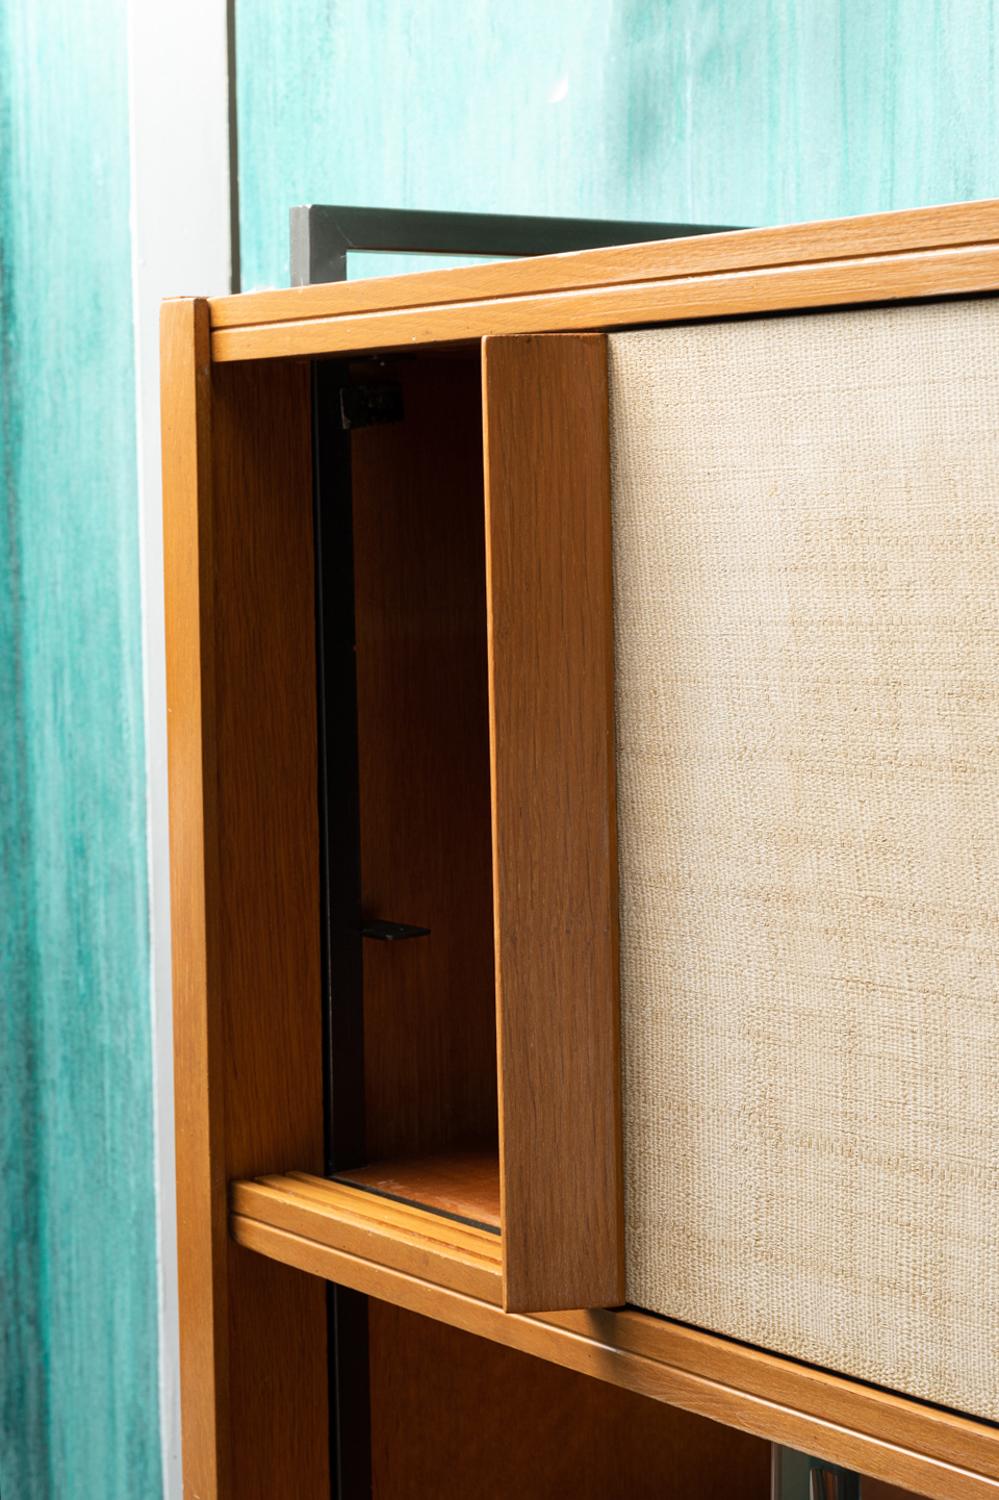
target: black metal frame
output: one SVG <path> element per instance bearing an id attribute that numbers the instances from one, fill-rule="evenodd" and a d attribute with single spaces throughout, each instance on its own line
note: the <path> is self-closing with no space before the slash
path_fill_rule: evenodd
<path id="1" fill-rule="evenodd" d="M 515 258 L 677 238 L 719 232 L 734 226 L 711 226 L 655 221 L 634 221 L 422 211 L 335 205 L 294 206 L 290 211 L 291 285 L 298 286 L 347 280 L 347 254 L 352 251 L 364 251 Z"/>
<path id="2" fill-rule="evenodd" d="M 320 908 L 323 984 L 325 1171 L 331 1176 L 365 1162 L 363 995 L 363 943 L 367 938 L 396 939 L 422 936 L 425 931 L 396 922 L 365 923 L 362 916 L 355 616 L 350 428 L 372 421 L 399 419 L 392 400 L 373 387 L 356 388 L 346 361 L 316 359 L 312 365 L 312 415 L 320 835 Z M 715 232 L 705 226 L 430 213 L 349 207 L 315 206 L 291 210 L 293 285 L 346 279 L 346 253 L 354 249 L 516 257 Z M 341 1500 L 362 1500 L 371 1490 L 367 1325 L 367 1297 L 331 1284 L 328 1293 L 331 1470 L 334 1493 Z"/>
<path id="3" fill-rule="evenodd" d="M 349 431 L 341 423 L 340 396 L 350 377 L 342 361 L 313 361 L 311 382 L 313 471 L 320 843 L 320 908 L 323 991 L 323 1040 L 325 1172 L 329 1175 L 364 1162 L 364 1122 L 363 993 L 352 498 Z M 331 1473 L 335 1496 L 370 1495 L 370 1417 L 368 1395 L 367 1298 L 356 1292 L 330 1283 L 327 1293 L 327 1319 Z"/>

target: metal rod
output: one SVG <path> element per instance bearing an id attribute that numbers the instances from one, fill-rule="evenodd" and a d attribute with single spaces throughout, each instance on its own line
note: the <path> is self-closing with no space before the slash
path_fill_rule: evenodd
<path id="1" fill-rule="evenodd" d="M 291 285 L 298 286 L 347 280 L 347 254 L 352 251 L 399 252 L 503 258 L 515 258 L 717 233 L 734 226 L 715 226 L 659 221 L 636 221 L 422 211 L 346 205 L 305 205 L 291 208 Z"/>
<path id="2" fill-rule="evenodd" d="M 312 422 L 320 840 L 320 909 L 323 988 L 323 1040 L 325 1167 L 327 1174 L 362 1164 L 365 1158 L 363 979 L 352 505 L 350 438 L 340 419 L 340 392 L 347 379 L 346 367 L 336 360 L 312 362 Z M 362 1498 L 371 1492 L 367 1298 L 349 1289 L 330 1284 L 327 1291 L 330 1468 L 336 1496 Z"/>

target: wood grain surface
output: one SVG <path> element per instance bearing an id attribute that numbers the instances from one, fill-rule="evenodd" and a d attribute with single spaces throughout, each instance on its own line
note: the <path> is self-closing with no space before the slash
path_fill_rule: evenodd
<path id="1" fill-rule="evenodd" d="M 431 1157 L 407 1158 L 392 1162 L 381 1162 L 337 1174 L 337 1181 L 475 1222 L 498 1231 L 500 1227 L 499 1177 L 498 1155 L 495 1151 L 466 1151 L 440 1153 Z"/>
<path id="2" fill-rule="evenodd" d="M 572 1496 L 574 1500 L 688 1500 L 692 1495 L 708 1500 L 766 1500 L 769 1494 L 769 1443 L 546 1362 L 381 1302 L 369 1303 L 369 1325 L 372 1404 L 372 1464 L 374 1500 L 506 1500 L 544 1500 Z"/>
<path id="3" fill-rule="evenodd" d="M 501 1213 L 504 1244 L 504 1306 L 515 1311 L 606 1305 L 623 1301 L 620 1139 L 610 525 L 606 347 L 601 335 L 486 340 L 483 352 L 494 884 L 499 1052 Z"/>
<path id="4" fill-rule="evenodd" d="M 400 360 L 355 377 L 397 382 L 401 386 L 404 419 L 352 433 L 353 509 L 362 900 L 364 916 L 429 927 L 430 936 L 401 942 L 364 943 L 365 1112 L 368 1161 L 394 1160 L 470 1145 L 496 1146 L 497 1122 L 481 411 L 478 360 L 443 358 Z"/>
<path id="5" fill-rule="evenodd" d="M 317 760 L 309 374 L 303 365 L 216 370 L 213 382 L 214 569 L 220 891 L 221 985 L 224 1031 L 226 1172 L 229 1178 L 294 1167 L 322 1170 L 321 994 L 317 881 L 318 861 Z M 262 1278 L 252 1259 L 231 1246 L 228 1272 L 232 1454 L 232 1492 L 235 1497 L 325 1496 L 328 1484 L 325 1300 L 322 1290 L 303 1277 Z M 295 1434 L 296 1473 L 288 1473 L 288 1434 Z"/>
<path id="6" fill-rule="evenodd" d="M 805 262 L 721 269 L 642 280 L 623 280 L 596 287 L 473 299 L 296 320 L 290 308 L 288 321 L 220 329 L 212 334 L 212 358 L 217 361 L 275 358 L 333 352 L 386 350 L 420 344 L 471 342 L 488 336 L 617 328 L 690 319 L 993 291 L 999 286 L 999 245 L 991 240 L 942 248 L 867 254 L 859 232 L 852 251 Z M 683 242 L 707 247 L 727 235 Z"/>
<path id="7" fill-rule="evenodd" d="M 814 1412 L 782 1400 L 782 1365 L 792 1384 L 798 1371 L 792 1362 L 717 1340 L 719 1361 L 728 1379 L 700 1373 L 700 1342 L 711 1337 L 638 1314 L 590 1312 L 544 1317 L 518 1315 L 255 1220 L 233 1215 L 230 1229 L 237 1242 L 265 1255 L 397 1305 L 619 1386 L 831 1461 L 938 1500 L 999 1500 L 998 1446 L 994 1429 L 821 1372 L 809 1372 L 820 1391 L 823 1383 L 838 1387 L 842 1403 L 853 1412 L 848 1426 L 829 1414 L 821 1397 Z M 629 1316 L 641 1320 L 645 1327 L 646 1353 L 629 1347 Z M 955 1458 L 936 1456 L 938 1450 L 973 1450 L 986 1461 L 972 1467 Z M 647 1351 L 657 1342 L 659 1326 L 663 1343 L 658 1357 Z M 674 1358 L 677 1347 L 685 1351 L 681 1363 Z"/>
<path id="8" fill-rule="evenodd" d="M 310 1174 L 294 1173 L 232 1183 L 230 1197 L 232 1212 L 403 1271 L 496 1304 L 501 1299 L 501 1244 L 496 1234 L 432 1212 Z"/>
<path id="9" fill-rule="evenodd" d="M 322 1137 L 314 632 L 311 592 L 312 550 L 308 385 L 304 367 L 243 368 L 209 374 L 206 306 L 202 303 L 166 303 L 163 316 L 164 481 L 183 1438 L 184 1492 L 201 1500 L 287 1495 L 318 1498 L 328 1493 L 325 1321 L 323 1287 L 284 1268 L 268 1267 L 227 1240 L 227 1178 L 293 1166 L 322 1169 Z M 288 1473 L 287 1434 L 295 1435 L 298 1471 Z"/>
<path id="10" fill-rule="evenodd" d="M 740 1395 L 749 1399 L 748 1412 L 757 1419 L 770 1403 L 781 1411 L 798 1412 L 806 1420 L 796 1445 L 845 1463 L 838 1449 L 818 1449 L 806 1423 L 809 1418 L 838 1433 L 863 1435 L 885 1445 L 884 1477 L 905 1479 L 921 1493 L 933 1494 L 939 1467 L 893 1470 L 891 1455 L 898 1450 L 999 1481 L 999 1439 L 991 1426 L 719 1337 L 630 1309 L 611 1311 L 565 1312 L 530 1319 L 531 1324 L 568 1341 L 562 1357 L 571 1365 L 573 1342 L 581 1338 L 598 1344 L 612 1357 L 623 1354 L 686 1373 L 728 1392 L 734 1412 L 741 1410 Z M 267 1226 L 289 1230 L 275 1253 L 318 1274 L 356 1277 L 357 1288 L 449 1321 L 456 1313 L 450 1302 L 437 1303 L 432 1285 L 417 1295 L 411 1285 L 380 1276 L 378 1266 L 384 1264 L 497 1306 L 501 1301 L 497 1237 L 400 1205 L 341 1198 L 352 1191 L 300 1173 L 233 1186 L 234 1231 L 241 1240 L 255 1232 L 247 1220 L 257 1220 L 263 1253 L 274 1253 Z M 538 1347 L 522 1330 L 523 1319 L 506 1317 L 497 1325 L 471 1311 L 458 1324 L 518 1347 Z M 320 1262 L 310 1253 L 310 1240 L 355 1258 L 349 1261 Z M 470 1260 L 489 1262 L 490 1274 L 473 1285 L 467 1278 Z M 752 1428 L 776 1437 L 766 1426 Z"/>

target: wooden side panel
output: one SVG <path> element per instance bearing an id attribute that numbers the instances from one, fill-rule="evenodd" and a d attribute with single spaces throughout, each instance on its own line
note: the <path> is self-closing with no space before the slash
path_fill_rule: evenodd
<path id="1" fill-rule="evenodd" d="M 374 1500 L 509 1500 L 545 1500 L 554 1496 L 572 1496 L 574 1500 L 603 1500 L 612 1495 L 635 1500 L 730 1500 L 768 1500 L 770 1445 L 759 1437 L 722 1428 L 711 1421 L 381 1302 L 369 1302 Z"/>
<path id="2" fill-rule="evenodd" d="M 610 528 L 606 346 L 602 335 L 486 339 L 484 349 L 487 576 L 499 1059 L 501 1188 L 505 1305 L 511 1312 L 617 1304 L 623 1298 L 620 1147 Z"/>
<path id="3" fill-rule="evenodd" d="M 226 1152 L 229 1177 L 322 1161 L 321 985 L 319 943 L 317 752 L 309 379 L 306 365 L 214 371 L 214 454 L 218 797 L 226 1026 Z"/>
<path id="4" fill-rule="evenodd" d="M 184 1494 L 211 1500 L 228 1492 L 228 1390 L 226 1185 L 223 1126 L 222 1014 L 219 1003 L 219 934 L 212 922 L 219 900 L 215 739 L 216 721 L 211 473 L 211 400 L 208 311 L 205 301 L 166 302 L 162 310 L 161 343 L 166 651 L 168 730 L 177 1189 Z"/>
<path id="5" fill-rule="evenodd" d="M 328 1495 L 326 1371 L 324 1291 L 314 1280 L 251 1256 L 228 1240 L 226 1185 L 229 1177 L 298 1165 L 322 1169 L 322 1135 L 314 650 L 308 383 L 304 367 L 244 368 L 210 375 L 206 304 L 176 301 L 163 314 L 163 428 L 183 1449 L 185 1495 L 203 1500 L 287 1495 L 317 1500 Z M 287 1461 L 291 1440 L 298 1460 L 292 1473 Z"/>
<path id="6" fill-rule="evenodd" d="M 322 1171 L 321 978 L 319 944 L 316 690 L 309 378 L 305 364 L 214 371 L 215 621 L 220 899 L 217 917 L 223 952 L 221 987 L 224 1019 L 226 1179 L 295 1167 Z M 304 1276 L 263 1265 L 231 1243 L 227 1266 L 232 1496 L 325 1500 L 328 1495 L 328 1422 L 324 1288 Z"/>

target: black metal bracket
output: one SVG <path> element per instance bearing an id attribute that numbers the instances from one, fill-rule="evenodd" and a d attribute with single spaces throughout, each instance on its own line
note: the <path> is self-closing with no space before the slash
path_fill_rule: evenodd
<path id="1" fill-rule="evenodd" d="M 391 383 L 371 384 L 344 385 L 340 391 L 340 407 L 341 425 L 345 431 L 377 425 L 401 421 L 404 415 L 401 385 Z"/>
<path id="2" fill-rule="evenodd" d="M 407 210 L 344 205 L 304 205 L 290 210 L 291 285 L 300 286 L 347 280 L 347 255 L 353 251 L 517 258 L 716 233 L 733 227 L 658 221 L 614 220 Z"/>
<path id="3" fill-rule="evenodd" d="M 430 928 L 382 920 L 372 920 L 364 923 L 361 929 L 361 936 L 367 939 L 389 942 L 408 940 L 430 935 Z"/>

